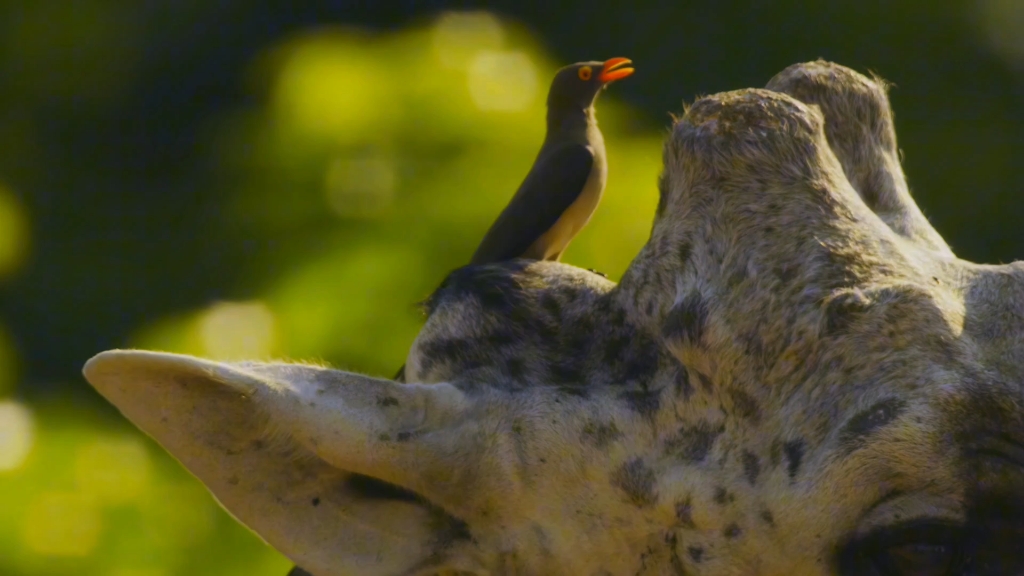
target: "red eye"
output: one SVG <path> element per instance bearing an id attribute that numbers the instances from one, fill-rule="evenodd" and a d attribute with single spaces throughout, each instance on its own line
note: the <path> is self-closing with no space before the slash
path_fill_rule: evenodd
<path id="1" fill-rule="evenodd" d="M 590 66 L 582 66 L 578 71 L 578 75 L 580 79 L 586 81 L 590 80 L 592 74 L 592 70 Z"/>

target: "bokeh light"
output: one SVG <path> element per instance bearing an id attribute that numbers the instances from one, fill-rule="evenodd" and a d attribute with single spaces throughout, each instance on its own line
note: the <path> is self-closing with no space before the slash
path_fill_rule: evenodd
<path id="1" fill-rule="evenodd" d="M 74 475 L 77 487 L 80 492 L 94 496 L 102 503 L 122 504 L 137 500 L 145 494 L 150 473 L 150 464 L 148 454 L 137 437 L 106 438 L 96 437 L 92 439 L 77 449 L 74 464 Z"/>
<path id="2" fill-rule="evenodd" d="M 975 4 L 976 8 L 975 19 L 979 26 L 981 35 L 989 46 L 998 54 L 1013 66 L 1024 67 L 1024 3 L 1019 0 L 976 0 Z"/>
<path id="3" fill-rule="evenodd" d="M 81 492 L 56 492 L 46 491 L 35 494 L 29 504 L 23 535 L 25 544 L 31 552 L 45 556 L 88 556 L 98 544 L 103 525 L 103 520 L 100 507 L 96 498 L 89 494 Z"/>
<path id="4" fill-rule="evenodd" d="M 481 110 L 508 111 L 522 111 L 533 103 L 538 91 L 537 73 L 529 56 L 522 52 L 514 51 L 480 51 L 472 60 L 469 71 L 469 88 L 474 102 Z"/>
<path id="5" fill-rule="evenodd" d="M 16 470 L 22 465 L 28 456 L 34 443 L 35 425 L 31 410 L 25 405 L 12 401 L 0 401 L 0 474 Z"/>
<path id="6" fill-rule="evenodd" d="M 437 58 L 445 68 L 464 70 L 480 51 L 496 51 L 503 47 L 505 40 L 505 33 L 501 23 L 493 14 L 482 11 L 474 12 L 445 12 L 438 17 L 434 25 L 432 43 Z"/>
<path id="7" fill-rule="evenodd" d="M 14 196 L 12 191 L 6 187 L 0 181 L 0 280 L 16 271 L 26 258 L 28 254 L 28 244 L 29 238 L 28 219 L 24 209 Z"/>
<path id="8" fill-rule="evenodd" d="M 265 358 L 271 354 L 276 345 L 276 323 L 274 315 L 265 303 L 255 301 L 249 302 L 221 302 L 213 305 L 200 316 L 198 329 L 205 356 L 220 360 L 234 360 L 250 358 Z"/>
<path id="9" fill-rule="evenodd" d="M 281 49 L 275 60 L 280 60 L 273 96 L 274 112 L 282 126 L 304 136 L 344 143 L 372 139 L 374 134 L 387 132 L 387 126 L 399 121 L 396 90 L 388 68 L 377 65 L 374 56 L 372 39 L 352 31 L 327 31 L 302 38 Z"/>

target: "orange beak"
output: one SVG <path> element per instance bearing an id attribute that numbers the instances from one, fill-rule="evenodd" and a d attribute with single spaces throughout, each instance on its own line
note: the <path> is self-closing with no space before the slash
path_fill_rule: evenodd
<path id="1" fill-rule="evenodd" d="M 610 59 L 604 62 L 602 71 L 598 79 L 603 83 L 608 83 L 625 78 L 633 74 L 634 69 L 628 66 L 633 62 L 630 59 L 620 57 Z"/>

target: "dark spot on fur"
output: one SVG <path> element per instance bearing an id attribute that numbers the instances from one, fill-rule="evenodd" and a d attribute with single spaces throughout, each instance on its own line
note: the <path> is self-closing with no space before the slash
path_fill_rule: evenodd
<path id="1" fill-rule="evenodd" d="M 409 440 L 412 436 L 411 432 L 404 431 L 398 433 L 396 439 L 400 442 L 404 442 Z"/>
<path id="2" fill-rule="evenodd" d="M 398 486 L 367 476 L 359 474 L 350 474 L 344 481 L 345 490 L 353 493 L 358 498 L 370 500 L 395 500 L 407 502 L 420 502 L 421 498 L 414 493 Z"/>
<path id="3" fill-rule="evenodd" d="M 391 440 L 391 436 L 386 433 L 382 433 L 378 435 L 378 440 L 384 442 L 390 442 Z"/>
<path id="4" fill-rule="evenodd" d="M 434 550 L 433 555 L 441 558 L 456 542 L 473 540 L 468 526 L 465 522 L 452 516 L 443 510 L 431 505 L 430 512 L 430 520 L 428 524 L 429 533 L 436 535 L 432 545 Z"/>
<path id="5" fill-rule="evenodd" d="M 554 383 L 581 385 L 585 381 L 581 359 L 573 355 L 560 358 L 549 365 L 549 370 Z"/>
<path id="6" fill-rule="evenodd" d="M 675 505 L 675 514 L 678 521 L 685 527 L 690 528 L 694 528 L 695 526 L 692 516 L 692 507 L 690 498 L 688 498 L 684 501 L 678 502 Z"/>
<path id="7" fill-rule="evenodd" d="M 687 572 L 678 552 L 678 537 L 674 531 L 668 531 L 665 537 L 665 545 L 669 548 L 671 556 L 670 561 L 673 573 L 676 576 L 687 576 Z"/>
<path id="8" fill-rule="evenodd" d="M 736 497 L 730 493 L 723 487 L 717 487 L 714 494 L 713 498 L 716 503 L 723 506 L 734 501 Z"/>
<path id="9" fill-rule="evenodd" d="M 758 457 L 750 451 L 744 451 L 742 455 L 742 462 L 744 470 L 744 474 L 751 486 L 756 485 L 756 482 L 760 473 L 760 463 Z"/>
<path id="10" fill-rule="evenodd" d="M 515 421 L 512 426 L 511 429 L 513 433 L 518 435 L 523 433 L 523 428 L 521 422 L 517 421 Z"/>
<path id="11" fill-rule="evenodd" d="M 699 563 L 702 561 L 704 552 L 703 548 L 699 546 L 689 546 L 687 550 L 690 557 L 694 563 Z"/>
<path id="12" fill-rule="evenodd" d="M 234 486 L 234 485 L 238 485 L 240 481 L 240 478 L 236 475 L 232 475 L 227 479 L 228 484 Z"/>
<path id="13" fill-rule="evenodd" d="M 798 267 L 794 265 L 781 265 L 774 268 L 773 272 L 783 285 L 790 285 L 796 277 L 798 269 Z"/>
<path id="14" fill-rule="evenodd" d="M 526 369 L 525 362 L 522 358 L 514 357 L 506 360 L 505 367 L 510 378 L 515 381 L 522 381 L 526 374 Z"/>
<path id="15" fill-rule="evenodd" d="M 783 450 L 788 463 L 787 467 L 787 471 L 790 478 L 794 479 L 799 472 L 805 449 L 805 444 L 803 440 L 795 440 L 784 443 Z"/>
<path id="16" fill-rule="evenodd" d="M 400 404 L 396 398 L 389 396 L 384 397 L 379 397 L 377 400 L 377 405 L 381 407 L 397 406 Z"/>
<path id="17" fill-rule="evenodd" d="M 263 450 L 266 446 L 263 440 L 257 439 L 250 442 L 250 445 L 253 450 Z"/>
<path id="18" fill-rule="evenodd" d="M 666 207 L 669 194 L 669 182 L 667 173 L 663 172 L 658 179 L 659 198 L 656 210 L 656 218 L 662 215 Z"/>
<path id="19" fill-rule="evenodd" d="M 498 347 L 516 344 L 520 339 L 516 337 L 515 333 L 510 330 L 496 330 L 488 334 L 484 339 L 490 347 Z"/>
<path id="20" fill-rule="evenodd" d="M 839 444 L 843 451 L 848 454 L 862 446 L 866 438 L 879 429 L 896 419 L 906 411 L 906 403 L 903 399 L 890 398 L 876 403 L 869 408 L 853 416 L 842 428 L 839 433 Z"/>
<path id="21" fill-rule="evenodd" d="M 669 310 L 663 322 L 662 329 L 662 334 L 665 339 L 671 342 L 678 342 L 684 344 L 695 345 L 700 343 L 704 334 L 708 313 L 706 304 L 697 291 L 693 291 Z"/>
<path id="22" fill-rule="evenodd" d="M 707 392 L 712 392 L 714 388 L 713 382 L 710 377 L 701 372 L 697 372 L 698 378 L 702 388 Z"/>
<path id="23" fill-rule="evenodd" d="M 760 515 L 761 519 L 769 526 L 774 527 L 775 523 L 773 515 L 770 510 L 763 510 Z"/>
<path id="24" fill-rule="evenodd" d="M 582 436 L 583 440 L 591 443 L 599 448 L 603 448 L 622 437 L 622 433 L 612 420 L 606 424 L 590 421 L 584 426 Z"/>
<path id="25" fill-rule="evenodd" d="M 735 523 L 731 523 L 724 529 L 723 534 L 727 539 L 734 539 L 738 537 L 742 532 L 739 526 Z"/>
<path id="26" fill-rule="evenodd" d="M 654 417 L 660 408 L 660 390 L 631 390 L 620 393 L 618 398 L 626 403 L 632 410 L 645 417 Z"/>
<path id="27" fill-rule="evenodd" d="M 666 453 L 673 454 L 682 460 L 689 462 L 699 462 L 704 460 L 708 454 L 716 438 L 724 430 L 721 426 L 714 428 L 705 421 L 691 427 L 681 427 L 675 435 L 667 440 L 665 445 Z"/>
<path id="28" fill-rule="evenodd" d="M 312 505 L 315 507 L 319 505 L 320 503 L 320 498 L 318 497 L 314 497 L 312 500 Z"/>
<path id="29" fill-rule="evenodd" d="M 518 276 L 530 263 L 525 260 L 515 259 L 493 264 L 466 266 L 452 271 L 435 291 L 422 305 L 429 317 L 446 301 L 457 301 L 469 298 L 477 298 L 484 308 L 506 313 L 522 305 L 523 293 Z"/>
<path id="30" fill-rule="evenodd" d="M 625 463 L 614 472 L 611 479 L 613 486 L 623 491 L 631 503 L 641 508 L 653 505 L 657 501 L 656 488 L 656 477 L 654 471 L 645 464 L 641 458 L 636 458 Z"/>
<path id="31" fill-rule="evenodd" d="M 645 386 L 653 379 L 657 372 L 660 358 L 661 345 L 651 338 L 638 333 L 634 329 L 629 331 L 626 341 L 628 347 L 623 355 L 616 360 L 608 363 L 618 367 L 613 376 L 615 380 L 624 385 L 638 385 Z"/>
<path id="32" fill-rule="evenodd" d="M 694 390 L 690 380 L 689 372 L 681 363 L 677 363 L 675 377 L 675 392 L 677 396 L 681 396 L 684 400 L 688 400 L 692 395 Z"/>
<path id="33" fill-rule="evenodd" d="M 728 393 L 733 405 L 736 414 L 740 417 L 751 421 L 755 423 L 760 420 L 760 414 L 759 407 L 755 399 L 750 395 L 742 390 L 735 388 L 730 388 Z"/>
<path id="34" fill-rule="evenodd" d="M 551 318 L 552 320 L 561 321 L 562 313 L 562 304 L 555 296 L 550 293 L 545 293 L 541 298 L 541 305 Z"/>
<path id="35" fill-rule="evenodd" d="M 688 242 L 681 242 L 679 246 L 678 253 L 679 262 L 681 266 L 685 268 L 689 263 L 690 259 L 692 255 L 692 245 Z"/>
<path id="36" fill-rule="evenodd" d="M 576 386 L 560 386 L 556 388 L 557 392 L 561 394 L 581 398 L 589 398 L 589 389 L 584 385 L 578 385 Z"/>

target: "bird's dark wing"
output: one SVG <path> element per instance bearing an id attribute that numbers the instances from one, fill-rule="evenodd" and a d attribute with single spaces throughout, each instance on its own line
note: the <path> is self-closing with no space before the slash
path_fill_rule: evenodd
<path id="1" fill-rule="evenodd" d="M 507 260 L 521 256 L 539 237 L 550 229 L 581 193 L 592 169 L 594 156 L 590 147 L 580 144 L 566 144 L 540 156 L 516 194 L 488 231 L 471 259 L 471 264 L 480 264 Z"/>

